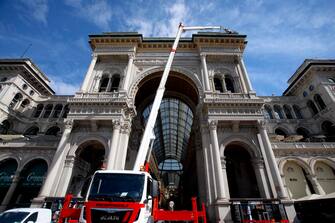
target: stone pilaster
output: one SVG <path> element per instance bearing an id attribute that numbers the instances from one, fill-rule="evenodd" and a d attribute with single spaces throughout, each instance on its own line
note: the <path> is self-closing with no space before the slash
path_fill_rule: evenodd
<path id="1" fill-rule="evenodd" d="M 92 57 L 92 59 L 89 67 L 87 72 L 83 83 L 81 87 L 81 91 L 83 92 L 87 92 L 89 88 L 90 82 L 91 79 L 92 81 L 92 76 L 94 68 L 96 64 L 98 57 L 96 54 L 93 54 Z"/>
<path id="2" fill-rule="evenodd" d="M 265 123 L 263 120 L 258 122 L 258 126 L 262 141 L 264 145 L 265 154 L 267 158 L 269 166 L 274 182 L 276 191 L 280 199 L 288 199 L 288 196 L 283 183 L 277 164 L 272 148 L 267 132 L 265 128 Z"/>
<path id="3" fill-rule="evenodd" d="M 121 126 L 119 121 L 114 121 L 113 124 L 113 130 L 112 135 L 111 144 L 108 155 L 107 161 L 107 165 L 106 169 L 108 170 L 112 170 L 115 169 L 116 165 L 116 159 L 118 147 Z"/>
<path id="4" fill-rule="evenodd" d="M 204 86 L 205 91 L 210 91 L 210 87 L 209 76 L 207 67 L 206 56 L 205 54 L 202 54 L 200 55 L 201 59 L 202 68 L 203 72 L 202 72 L 204 76 L 203 78 L 205 83 L 204 82 L 205 88 Z"/>
<path id="5" fill-rule="evenodd" d="M 127 68 L 127 70 L 124 82 L 123 89 L 123 90 L 127 92 L 128 90 L 130 80 L 132 72 L 133 63 L 134 59 L 134 54 L 129 54 L 128 56 L 129 58 Z"/>

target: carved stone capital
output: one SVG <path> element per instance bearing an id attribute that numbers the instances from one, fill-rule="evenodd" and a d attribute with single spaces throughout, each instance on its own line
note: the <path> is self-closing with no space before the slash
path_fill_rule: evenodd
<path id="1" fill-rule="evenodd" d="M 69 120 L 66 120 L 65 125 L 65 129 L 68 130 L 72 130 L 74 122 L 75 121 L 71 119 L 67 119 Z"/>
<path id="2" fill-rule="evenodd" d="M 209 126 L 210 130 L 217 130 L 218 121 L 216 120 L 209 120 Z"/>
<path id="3" fill-rule="evenodd" d="M 123 123 L 121 127 L 121 133 L 125 134 L 129 134 L 131 130 L 131 124 L 129 123 Z"/>
<path id="4" fill-rule="evenodd" d="M 130 61 L 131 58 L 132 60 L 135 59 L 135 54 L 133 53 L 128 53 L 128 57 Z"/>
<path id="5" fill-rule="evenodd" d="M 119 120 L 113 120 L 113 129 L 120 129 L 121 128 L 121 124 Z"/>
<path id="6" fill-rule="evenodd" d="M 257 119 L 258 128 L 261 130 L 265 130 L 266 128 L 266 121 L 263 119 L 259 119 L 258 121 Z"/>

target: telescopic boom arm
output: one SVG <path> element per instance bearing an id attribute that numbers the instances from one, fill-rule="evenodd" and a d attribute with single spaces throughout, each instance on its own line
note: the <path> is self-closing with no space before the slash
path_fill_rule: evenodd
<path id="1" fill-rule="evenodd" d="M 169 55 L 169 57 L 162 76 L 159 86 L 156 93 L 152 107 L 145 129 L 135 163 L 133 169 L 134 170 L 140 170 L 142 165 L 144 165 L 146 160 L 149 161 L 152 145 L 155 138 L 154 132 L 154 128 L 158 113 L 161 102 L 165 91 L 165 87 L 168 76 L 177 48 L 182 32 L 192 30 L 206 30 L 221 29 L 221 26 L 201 26 L 187 27 L 180 23 L 176 36 L 176 37 Z"/>

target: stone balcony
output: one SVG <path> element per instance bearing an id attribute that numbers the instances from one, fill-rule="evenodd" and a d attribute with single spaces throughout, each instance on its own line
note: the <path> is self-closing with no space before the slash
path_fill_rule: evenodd
<path id="1" fill-rule="evenodd" d="M 100 102 L 104 103 L 113 102 L 126 102 L 127 100 L 127 96 L 126 92 L 120 91 L 117 91 L 113 92 L 91 92 L 89 93 L 77 92 L 74 97 L 69 99 L 69 102 L 73 104 L 74 103 L 89 103 Z"/>
<path id="2" fill-rule="evenodd" d="M 204 96 L 204 102 L 207 103 L 259 103 L 263 104 L 264 102 L 264 100 L 258 97 L 253 93 L 248 94 L 240 93 L 234 93 L 226 92 L 228 93 L 212 92 L 206 92 Z"/>
<path id="3" fill-rule="evenodd" d="M 271 142 L 272 148 L 276 156 L 281 156 L 296 155 L 302 156 L 307 155 L 317 156 L 324 155 L 331 156 L 335 156 L 335 142 Z"/>

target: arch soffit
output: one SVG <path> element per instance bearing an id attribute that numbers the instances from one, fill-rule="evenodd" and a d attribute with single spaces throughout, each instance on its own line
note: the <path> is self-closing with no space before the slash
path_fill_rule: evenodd
<path id="1" fill-rule="evenodd" d="M 107 153 L 108 143 L 106 138 L 102 136 L 98 135 L 90 135 L 83 137 L 79 138 L 79 142 L 72 145 L 68 152 L 67 156 L 71 156 L 75 157 L 76 156 L 76 152 L 80 146 L 90 141 L 96 141 L 103 145 L 105 152 L 105 156 Z"/>
<path id="2" fill-rule="evenodd" d="M 223 140 L 224 141 L 220 143 L 220 155 L 223 159 L 224 156 L 225 148 L 231 144 L 234 144 L 242 146 L 249 154 L 251 158 L 260 158 L 261 156 L 260 151 L 259 153 L 258 147 L 254 144 L 253 143 L 251 139 L 243 136 L 231 136 L 227 138 Z"/>
<path id="3" fill-rule="evenodd" d="M 324 119 L 321 119 L 318 126 L 321 133 L 322 130 L 323 132 L 322 125 L 324 122 L 329 122 L 334 124 L 335 123 L 331 121 L 331 120 L 323 118 Z"/>
<path id="4" fill-rule="evenodd" d="M 321 162 L 327 165 L 335 170 L 335 161 L 329 158 L 325 157 L 314 157 L 310 159 L 309 164 L 311 168 L 312 174 L 315 175 L 315 165 L 317 162 Z"/>
<path id="5" fill-rule="evenodd" d="M 6 154 L 2 155 L 0 157 L 0 163 L 7 160 L 11 160 L 11 159 L 16 161 L 17 165 L 16 172 L 20 167 L 20 158 L 18 156 L 11 154 L 12 155 Z"/>
<path id="6" fill-rule="evenodd" d="M 156 66 L 147 69 L 138 74 L 138 78 L 131 84 L 130 89 L 130 96 L 134 101 L 138 90 L 138 86 L 141 81 L 148 76 L 154 73 L 160 72 L 164 72 L 164 67 L 160 66 Z M 199 98 L 200 96 L 201 98 L 204 93 L 204 91 L 201 82 L 198 77 L 198 75 L 194 72 L 188 69 L 177 67 L 171 67 L 171 71 L 177 72 L 182 74 L 191 79 L 196 87 L 198 92 Z"/>
<path id="7" fill-rule="evenodd" d="M 116 67 L 110 67 L 108 68 L 108 67 L 106 68 L 102 71 L 101 76 L 106 75 L 104 74 L 108 74 L 109 77 L 111 77 L 115 74 L 119 74 L 121 78 L 121 75 L 122 77 L 124 72 L 120 69 L 122 68 Z"/>
<path id="8" fill-rule="evenodd" d="M 36 156 L 32 157 L 31 157 L 24 161 L 18 168 L 19 171 L 22 171 L 24 168 L 25 167 L 31 162 L 36 160 L 40 160 L 44 161 L 47 165 L 47 172 L 48 170 L 50 165 L 50 161 L 44 157 L 39 155 Z"/>
<path id="9" fill-rule="evenodd" d="M 293 132 L 290 126 L 285 124 L 286 123 L 280 123 L 282 124 L 278 124 L 273 127 L 274 130 L 279 129 L 280 129 L 287 133 L 287 134 L 291 134 Z"/>
<path id="10" fill-rule="evenodd" d="M 281 175 L 284 175 L 284 167 L 287 163 L 288 162 L 293 162 L 305 170 L 307 174 L 312 174 L 312 170 L 308 164 L 307 162 L 302 159 L 298 157 L 286 157 L 279 160 L 279 162 L 278 167 L 279 165 L 279 170 Z"/>
<path id="11" fill-rule="evenodd" d="M 238 76 L 236 72 L 231 68 L 227 67 L 220 67 L 215 69 L 211 72 L 210 72 L 209 76 L 213 78 L 217 76 L 226 75 L 231 77 L 232 78 Z"/>

